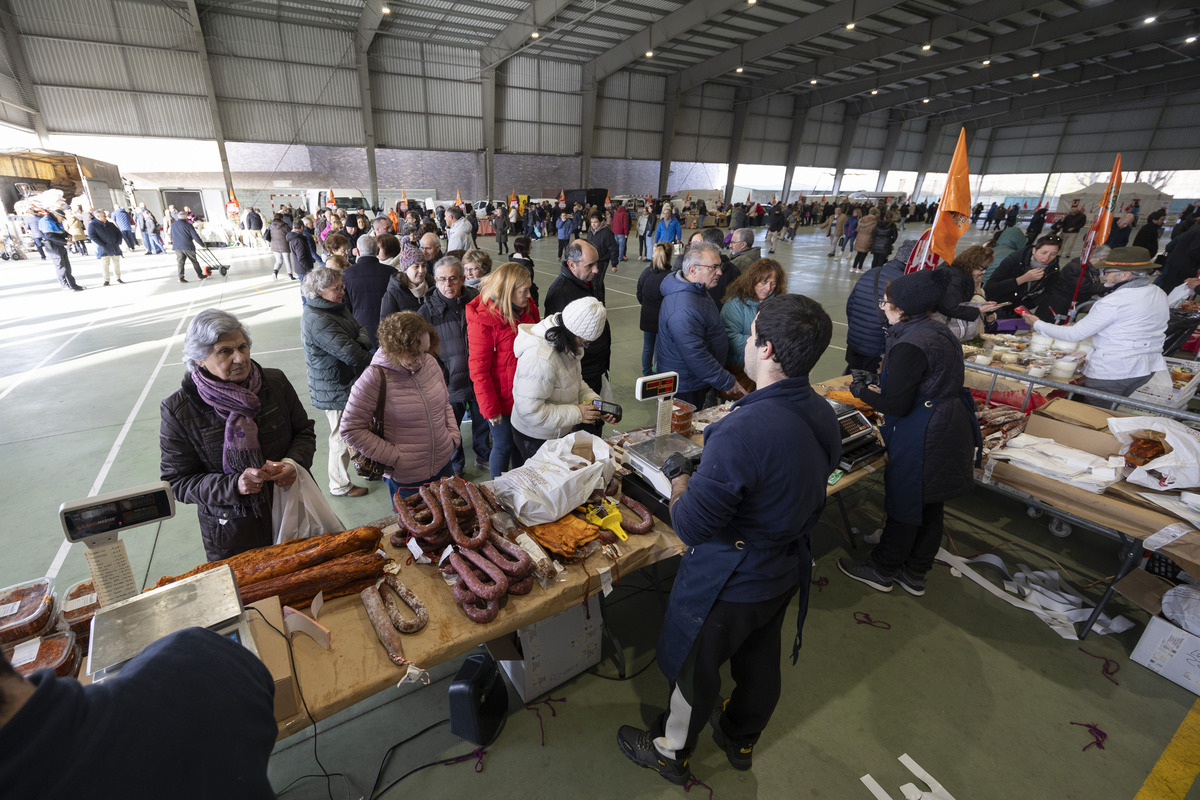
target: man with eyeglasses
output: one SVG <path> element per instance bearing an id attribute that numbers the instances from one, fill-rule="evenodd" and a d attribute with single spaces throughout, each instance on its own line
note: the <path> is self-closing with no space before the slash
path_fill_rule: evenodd
<path id="1" fill-rule="evenodd" d="M 559 274 L 546 293 L 543 318 L 561 312 L 574 300 L 590 297 L 603 301 L 598 292 L 599 255 L 595 247 L 585 240 L 577 240 L 570 243 L 565 250 L 566 259 Z M 605 374 L 609 371 L 611 348 L 611 333 L 607 320 L 600 336 L 588 344 L 581 361 L 581 369 L 584 382 L 598 395 L 605 396 L 602 390 Z M 597 432 L 602 423 L 596 425 Z"/>
<path id="2" fill-rule="evenodd" d="M 466 412 L 470 409 L 472 448 L 476 456 L 475 465 L 486 470 L 490 453 L 490 429 L 486 419 L 480 411 L 475 398 L 468 365 L 467 327 L 465 315 L 465 305 L 479 295 L 477 290 L 465 285 L 464 270 L 459 259 L 447 255 L 437 262 L 433 271 L 435 291 L 427 293 L 417 312 L 435 328 L 439 341 L 439 358 L 447 372 L 447 386 L 450 402 L 457 422 L 460 426 Z M 465 452 L 461 443 L 451 458 L 451 466 L 455 476 L 462 477 L 465 467 Z"/>
<path id="3" fill-rule="evenodd" d="M 685 252 L 680 270 L 667 276 L 660 285 L 663 300 L 659 315 L 658 352 L 658 368 L 663 372 L 674 371 L 679 374 L 678 398 L 693 405 L 698 409 L 704 408 L 710 387 L 734 399 L 745 396 L 746 390 L 724 366 L 728 353 L 728 338 L 716 303 L 707 291 L 717 285 L 722 273 L 722 259 L 720 249 L 713 244 L 702 242 L 689 246 Z"/>

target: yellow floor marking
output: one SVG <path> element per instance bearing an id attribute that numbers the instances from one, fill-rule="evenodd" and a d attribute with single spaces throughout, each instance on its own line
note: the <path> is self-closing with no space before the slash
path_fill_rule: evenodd
<path id="1" fill-rule="evenodd" d="M 1180 800 L 1186 796 L 1200 771 L 1200 700 L 1197 700 L 1180 726 L 1136 796 L 1134 800 Z"/>

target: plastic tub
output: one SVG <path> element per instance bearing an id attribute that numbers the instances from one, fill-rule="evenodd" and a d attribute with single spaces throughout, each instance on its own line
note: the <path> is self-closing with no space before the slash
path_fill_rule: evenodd
<path id="1" fill-rule="evenodd" d="M 65 593 L 62 601 L 61 612 L 62 619 L 80 639 L 85 638 L 89 635 L 91 620 L 99 609 L 99 605 L 95 588 L 92 579 L 86 579 L 71 586 Z"/>
<path id="2" fill-rule="evenodd" d="M 8 587 L 0 591 L 0 644 L 14 643 L 42 634 L 52 626 L 54 621 L 55 599 L 52 579 L 39 578 Z"/>
<path id="3" fill-rule="evenodd" d="M 60 631 L 38 639 L 33 639 L 22 643 L 3 646 L 3 653 L 18 673 L 26 677 L 44 669 L 52 669 L 60 677 L 70 677 L 78 671 L 80 660 L 80 651 L 76 644 L 75 633 L 68 631 Z"/>

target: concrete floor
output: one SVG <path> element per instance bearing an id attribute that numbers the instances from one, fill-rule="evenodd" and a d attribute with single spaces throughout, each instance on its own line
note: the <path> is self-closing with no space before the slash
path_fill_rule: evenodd
<path id="1" fill-rule="evenodd" d="M 908 753 L 960 800 L 967 798 L 1134 798 L 1197 698 L 1129 660 L 1147 615 L 1118 597 L 1111 608 L 1139 623 L 1128 633 L 1073 642 L 938 566 L 924 598 L 878 594 L 838 574 L 833 561 L 848 550 L 835 507 L 831 506 L 814 536 L 816 578 L 800 663 L 785 664 L 783 701 L 756 752 L 753 772 L 735 772 L 706 734 L 693 759 L 694 774 L 722 797 L 871 798 L 858 777 L 870 773 L 895 797 L 912 777 L 896 758 Z M 269 255 L 239 248 L 215 251 L 232 269 L 228 277 L 179 285 L 172 256 L 132 255 L 123 260 L 126 285 L 103 286 L 93 257 L 72 259 L 85 293 L 59 292 L 50 266 L 38 260 L 0 265 L 0 474 L 7 523 L 1 532 L 0 587 L 55 571 L 60 590 L 88 575 L 81 548 L 65 549 L 56 511 L 62 501 L 158 481 L 158 403 L 179 385 L 181 334 L 195 312 L 214 305 L 238 315 L 250 328 L 257 361 L 284 370 L 307 402 L 296 283 L 272 280 Z M 651 661 L 662 610 L 646 572 L 626 577 L 607 603 L 606 617 L 622 644 L 633 678 L 619 683 L 609 659 L 549 694 L 566 702 L 539 706 L 543 724 L 512 695 L 511 715 L 500 739 L 487 752 L 480 775 L 467 763 L 422 770 L 384 795 L 393 798 L 486 790 L 500 796 L 543 797 L 679 796 L 679 790 L 624 760 L 613 741 L 619 724 L 648 722 L 667 699 L 665 682 Z M 388 691 L 319 725 L 315 750 L 326 770 L 348 774 L 350 781 L 303 778 L 285 793 L 288 798 L 365 796 L 388 747 L 447 717 L 447 687 L 461 660 L 435 668 L 429 688 Z M 1058 540 L 1017 503 L 978 491 L 949 505 L 947 546 L 969 556 L 996 547 L 1009 564 L 1058 569 L 1080 590 L 1114 572 L 1117 544 L 1084 531 Z M 854 280 L 847 263 L 826 258 L 827 239 L 802 230 L 794 244 L 781 243 L 775 255 L 789 272 L 789 288 L 821 300 L 835 321 L 834 343 L 813 374 L 818 381 L 842 373 L 844 299 Z M 632 259 L 606 281 L 614 341 L 612 383 L 630 428 L 651 422 L 654 408 L 632 400 L 632 385 L 640 370 L 641 337 L 634 287 L 643 265 Z M 123 534 L 138 583 L 183 571 L 204 560 L 194 511 L 182 505 L 173 520 Z M 397 749 L 386 765 L 381 786 L 431 760 L 448 758 L 474 749 L 441 726 Z M 271 769 L 277 791 L 318 769 L 311 732 L 280 743 Z M 876 476 L 844 493 L 855 526 L 870 532 L 881 520 L 882 481 Z M 366 498 L 330 501 L 347 526 L 379 518 L 390 510 L 386 493 L 374 487 Z M 557 273 L 552 240 L 533 247 L 542 294 Z M 1094 723 L 1109 735 L 1102 748 L 1083 749 L 1093 737 L 1073 723 Z M 1120 665 L 1113 681 L 1080 648 Z M 859 610 L 891 626 L 886 629 L 856 623 Z M 319 485 L 326 479 L 322 444 L 313 471 Z M 319 443 L 326 432 L 323 414 L 315 413 Z M 1149 796 L 1200 797 L 1200 788 L 1174 794 Z M 963 244 L 986 238 L 973 230 Z"/>

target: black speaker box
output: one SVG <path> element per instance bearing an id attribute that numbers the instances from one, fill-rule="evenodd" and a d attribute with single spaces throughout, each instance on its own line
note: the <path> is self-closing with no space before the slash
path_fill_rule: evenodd
<path id="1" fill-rule="evenodd" d="M 508 707 L 508 691 L 497 664 L 487 653 L 479 652 L 467 657 L 449 688 L 450 729 L 452 733 L 476 745 L 483 746 L 490 744 L 498 735 L 507 715 Z"/>

